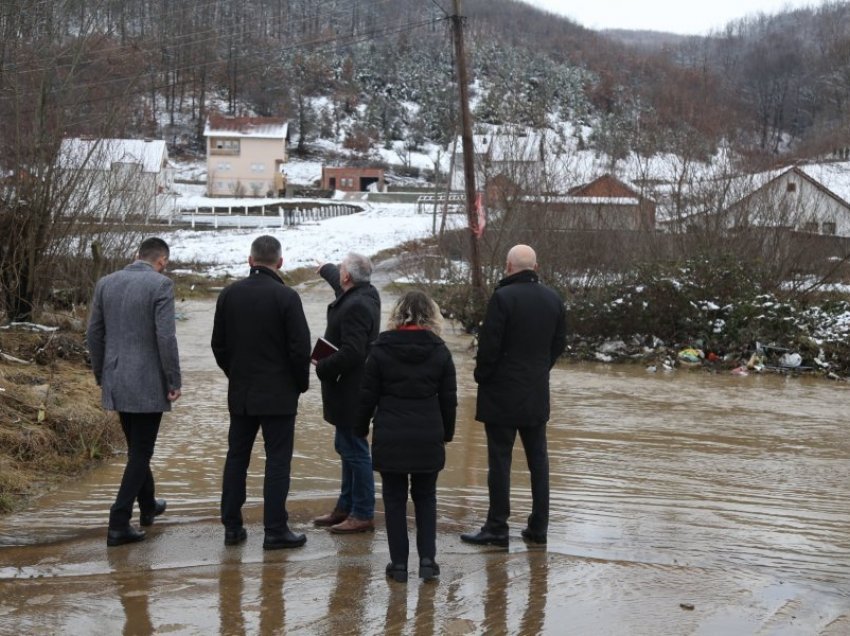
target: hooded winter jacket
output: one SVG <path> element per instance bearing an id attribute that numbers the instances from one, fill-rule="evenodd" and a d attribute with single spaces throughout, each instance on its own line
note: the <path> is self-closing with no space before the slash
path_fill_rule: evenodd
<path id="1" fill-rule="evenodd" d="M 445 465 L 445 444 L 453 439 L 457 404 L 455 367 L 450 353 L 444 342 L 430 331 L 401 329 L 383 332 L 373 344 L 366 363 L 355 434 L 365 437 L 368 433 L 370 419 L 373 423 L 372 455 L 374 470 L 379 472 L 418 473 L 440 471 Z"/>

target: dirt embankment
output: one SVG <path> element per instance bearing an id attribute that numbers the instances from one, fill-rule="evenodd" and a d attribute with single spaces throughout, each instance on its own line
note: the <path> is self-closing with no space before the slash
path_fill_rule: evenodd
<path id="1" fill-rule="evenodd" d="M 99 392 L 88 365 L 81 320 L 72 319 L 63 321 L 56 331 L 45 331 L 33 326 L 17 326 L 0 328 L 0 513 L 15 509 L 29 497 L 40 493 L 61 478 L 76 475 L 124 446 L 123 436 L 116 418 L 100 409 Z"/>
<path id="2" fill-rule="evenodd" d="M 23 504 L 27 498 L 40 494 L 62 478 L 77 475 L 125 448 L 125 442 L 116 413 L 105 413 L 100 406 L 100 391 L 91 372 L 85 340 L 86 310 L 79 307 L 63 308 L 71 313 L 56 314 L 47 306 L 38 311 L 37 325 L 3 326 L 0 330 L 0 514 L 11 511 Z M 188 273 L 174 274 L 176 299 L 213 297 L 227 281 Z"/>

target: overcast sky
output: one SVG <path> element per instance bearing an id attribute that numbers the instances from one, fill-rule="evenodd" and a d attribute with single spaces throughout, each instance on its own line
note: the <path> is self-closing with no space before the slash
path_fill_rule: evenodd
<path id="1" fill-rule="evenodd" d="M 752 14 L 763 13 L 771 14 L 780 12 L 787 8 L 795 8 L 821 5 L 823 0 L 710 0 L 704 1 L 678 0 L 524 0 L 531 4 L 565 16 L 585 27 L 596 30 L 612 28 L 663 31 L 684 34 L 704 35 L 711 30 L 720 29 L 730 21 Z"/>

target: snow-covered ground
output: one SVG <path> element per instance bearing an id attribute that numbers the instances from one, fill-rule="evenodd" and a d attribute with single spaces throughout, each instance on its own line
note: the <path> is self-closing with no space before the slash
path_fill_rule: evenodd
<path id="1" fill-rule="evenodd" d="M 284 263 L 282 269 L 286 271 L 302 267 L 314 267 L 317 263 L 338 262 L 349 252 L 356 252 L 371 256 L 382 250 L 392 248 L 411 240 L 427 238 L 432 234 L 432 216 L 428 214 L 416 214 L 415 204 L 364 204 L 366 211 L 359 213 L 296 226 L 284 229 L 266 229 L 202 231 L 180 230 L 170 235 L 171 254 L 174 260 L 210 264 L 203 272 L 211 276 L 241 276 L 247 273 L 247 259 L 252 240 L 263 234 L 271 234 L 280 240 L 283 247 Z M 464 217 L 451 215 L 447 223 L 450 228 L 464 222 Z"/>
<path id="2" fill-rule="evenodd" d="M 417 214 L 415 203 L 377 203 L 358 201 L 357 206 L 365 208 L 365 212 L 306 223 L 284 229 L 272 228 L 201 230 L 180 230 L 170 234 L 171 259 L 186 263 L 193 262 L 207 264 L 204 272 L 211 276 L 243 276 L 247 269 L 247 259 L 251 242 L 261 234 L 271 234 L 280 240 L 283 246 L 285 271 L 326 262 L 339 262 L 350 251 L 370 256 L 412 240 L 431 237 L 433 223 L 432 214 Z M 179 183 L 174 185 L 182 208 L 209 206 L 212 202 L 220 206 L 232 205 L 236 211 L 243 205 L 263 205 L 263 199 L 208 199 L 204 185 Z M 309 183 L 321 175 L 321 163 L 291 159 L 286 165 L 286 171 L 292 182 Z M 204 181 L 206 174 L 203 162 L 181 163 L 178 167 L 178 178 Z M 447 225 L 451 229 L 463 223 L 465 217 L 450 214 Z M 279 199 L 267 200 L 276 203 Z"/>

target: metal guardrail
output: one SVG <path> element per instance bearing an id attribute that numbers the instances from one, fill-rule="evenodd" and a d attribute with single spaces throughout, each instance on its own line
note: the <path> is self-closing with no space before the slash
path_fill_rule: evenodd
<path id="1" fill-rule="evenodd" d="M 257 227 L 284 227 L 297 225 L 308 222 L 316 222 L 327 219 L 361 212 L 362 208 L 350 205 L 320 205 L 309 207 L 290 207 L 276 206 L 272 208 L 261 206 L 260 214 L 250 212 L 248 207 L 234 213 L 232 208 L 225 208 L 228 212 L 220 212 L 215 208 L 207 207 L 181 210 L 173 216 L 173 221 L 188 224 L 194 229 L 196 225 L 211 225 L 216 229 L 220 227 L 234 227 L 238 228 Z"/>

